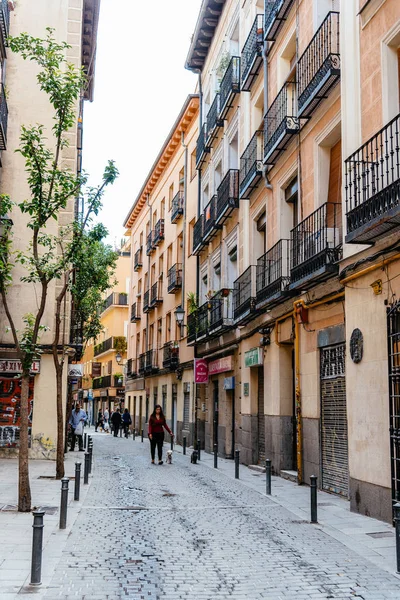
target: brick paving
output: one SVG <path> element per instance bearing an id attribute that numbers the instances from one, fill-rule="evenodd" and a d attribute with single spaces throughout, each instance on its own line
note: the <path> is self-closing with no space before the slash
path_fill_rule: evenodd
<path id="1" fill-rule="evenodd" d="M 107 436 L 95 437 L 95 464 L 93 481 L 50 584 L 44 596 L 48 600 L 77 598 L 95 600 L 128 598 L 136 600 L 218 600 L 222 599 L 241 600 L 291 600 L 354 599 L 375 600 L 400 599 L 400 578 L 381 569 L 314 526 L 266 497 L 217 471 L 200 465 L 191 465 L 188 456 L 174 455 L 174 465 L 150 466 L 148 441 L 143 443 Z"/>

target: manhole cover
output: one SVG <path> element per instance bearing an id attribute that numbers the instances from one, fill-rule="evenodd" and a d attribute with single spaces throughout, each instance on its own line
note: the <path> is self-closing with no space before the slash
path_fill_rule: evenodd
<path id="1" fill-rule="evenodd" d="M 16 505 L 12 505 L 6 504 L 7 505 L 3 505 L 1 509 L 2 512 L 12 512 L 17 511 L 17 507 Z"/>
<path id="2" fill-rule="evenodd" d="M 46 512 L 45 513 L 49 515 L 53 515 L 57 513 L 58 511 L 58 507 L 50 506 L 41 506 L 40 505 L 39 510 Z"/>
<path id="3" fill-rule="evenodd" d="M 383 532 L 377 532 L 369 533 L 365 534 L 375 539 L 386 538 L 394 538 L 394 533 L 393 533 L 389 531 L 385 531 Z"/>

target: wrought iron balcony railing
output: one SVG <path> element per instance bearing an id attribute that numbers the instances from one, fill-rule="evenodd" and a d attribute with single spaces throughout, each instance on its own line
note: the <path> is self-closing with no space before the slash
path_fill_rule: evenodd
<path id="1" fill-rule="evenodd" d="M 158 351 L 155 349 L 149 349 L 145 354 L 145 372 L 146 374 L 150 374 L 158 371 L 159 370 L 158 359 Z"/>
<path id="2" fill-rule="evenodd" d="M 298 116 L 309 117 L 340 79 L 340 51 L 339 12 L 329 12 L 298 62 L 297 67 L 298 99 Z"/>
<path id="3" fill-rule="evenodd" d="M 1 83 L 0 98 L 0 150 L 6 150 L 7 144 L 7 139 L 8 117 L 8 109 L 5 91 L 4 85 Z"/>
<path id="4" fill-rule="evenodd" d="M 233 104 L 234 96 L 240 92 L 240 57 L 233 56 L 221 81 L 219 94 L 220 98 L 220 111 L 219 115 L 220 119 L 224 120 Z"/>
<path id="5" fill-rule="evenodd" d="M 195 312 L 188 314 L 187 321 L 187 344 L 191 344 L 195 342 L 196 341 L 197 325 L 197 311 L 193 311 Z"/>
<path id="6" fill-rule="evenodd" d="M 104 303 L 103 310 L 103 312 L 113 305 L 116 306 L 127 306 L 128 304 L 128 297 L 126 293 L 116 293 L 114 292 L 108 296 Z"/>
<path id="7" fill-rule="evenodd" d="M 286 239 L 282 239 L 257 260 L 257 275 L 256 290 L 257 308 L 259 309 L 279 303 L 282 299 L 289 294 L 288 287 L 290 280 L 290 241 Z"/>
<path id="8" fill-rule="evenodd" d="M 353 154 L 345 162 L 346 213 L 347 227 L 346 243 L 373 243 L 383 237 L 399 230 L 400 226 L 400 113 L 366 142 Z"/>
<path id="9" fill-rule="evenodd" d="M 2 40 L 2 44 L 4 48 L 8 46 L 8 40 L 10 24 L 10 11 L 9 4 L 8 0 L 1 0 L 0 9 L 0 25 Z"/>
<path id="10" fill-rule="evenodd" d="M 160 279 L 153 284 L 151 288 L 150 305 L 150 307 L 154 307 L 162 303 L 163 302 L 162 289 L 162 279 Z"/>
<path id="11" fill-rule="evenodd" d="M 209 303 L 210 307 L 209 324 L 209 335 L 219 334 L 228 329 L 232 328 L 234 324 L 233 313 L 233 290 L 227 288 L 219 291 L 210 299 Z"/>
<path id="12" fill-rule="evenodd" d="M 217 136 L 219 127 L 223 127 L 224 123 L 223 119 L 219 118 L 220 110 L 220 95 L 221 94 L 217 93 L 211 105 L 207 114 L 206 120 L 207 142 L 207 147 L 212 147 L 213 142 Z"/>
<path id="13" fill-rule="evenodd" d="M 144 292 L 143 299 L 143 313 L 147 313 L 150 312 L 150 290 L 148 290 Z"/>
<path id="14" fill-rule="evenodd" d="M 247 39 L 241 53 L 241 91 L 250 91 L 252 86 L 256 79 L 260 70 L 263 60 L 264 28 L 263 30 L 264 19 L 264 15 L 258 14 L 253 24 Z"/>
<path id="15" fill-rule="evenodd" d="M 218 188 L 217 193 L 217 203 L 216 224 L 220 226 L 226 221 L 235 209 L 239 207 L 239 171 L 235 169 L 230 169 L 225 176 Z"/>
<path id="16" fill-rule="evenodd" d="M 148 235 L 147 234 L 146 247 L 146 254 L 149 255 L 152 253 L 155 248 L 153 241 L 154 239 L 154 231 L 150 231 Z"/>
<path id="17" fill-rule="evenodd" d="M 196 153 L 196 168 L 200 170 L 205 160 L 205 155 L 210 152 L 210 147 L 206 143 L 206 124 L 203 124 L 200 130 L 198 140 L 197 138 Z"/>
<path id="18" fill-rule="evenodd" d="M 168 271 L 168 293 L 174 293 L 178 290 L 182 288 L 182 263 L 177 263 L 171 267 Z"/>
<path id="19" fill-rule="evenodd" d="M 268 41 L 276 41 L 278 34 L 288 16 L 290 10 L 294 3 L 294 0 L 265 0 L 265 19 L 264 23 L 265 39 Z"/>
<path id="20" fill-rule="evenodd" d="M 339 263 L 342 253 L 341 203 L 325 203 L 295 227 L 291 232 L 290 248 L 291 260 L 291 280 L 289 288 L 294 289 L 300 288 L 305 289 L 338 273 Z"/>
<path id="21" fill-rule="evenodd" d="M 141 303 L 142 302 L 138 301 L 131 305 L 131 322 L 136 322 L 141 320 Z"/>
<path id="22" fill-rule="evenodd" d="M 256 266 L 249 266 L 234 283 L 233 296 L 233 316 L 235 324 L 246 324 L 257 315 L 256 304 Z"/>
<path id="23" fill-rule="evenodd" d="M 167 342 L 163 347 L 163 368 L 173 371 L 179 366 L 179 343 L 175 341 Z"/>
<path id="24" fill-rule="evenodd" d="M 94 356 L 96 356 L 113 349 L 114 345 L 113 344 L 114 337 L 111 337 L 106 340 L 94 346 Z"/>
<path id="25" fill-rule="evenodd" d="M 138 372 L 139 376 L 143 376 L 145 373 L 146 358 L 146 354 L 144 353 L 143 353 L 139 355 L 138 363 L 139 361 Z"/>
<path id="26" fill-rule="evenodd" d="M 297 116 L 296 82 L 287 82 L 283 86 L 265 115 L 264 126 L 264 163 L 268 165 L 275 164 L 281 153 L 285 150 L 293 135 L 299 134 L 299 120 Z"/>
<path id="27" fill-rule="evenodd" d="M 263 149 L 264 131 L 257 131 L 250 141 L 240 159 L 240 171 L 239 180 L 240 198 L 247 199 L 249 198 L 252 192 L 257 186 L 262 177 L 263 161 Z"/>
<path id="28" fill-rule="evenodd" d="M 153 244 L 154 246 L 158 246 L 164 239 L 164 219 L 159 219 L 156 224 L 154 232 Z"/>
<path id="29" fill-rule="evenodd" d="M 219 228 L 220 229 L 222 228 L 216 224 L 217 210 L 217 195 L 214 195 L 204 210 L 203 218 L 204 222 L 203 231 L 203 242 L 209 242 L 213 238 Z"/>
<path id="30" fill-rule="evenodd" d="M 183 214 L 184 210 L 184 191 L 179 191 L 174 197 L 172 201 L 171 208 L 171 223 L 175 224 Z"/>
<path id="31" fill-rule="evenodd" d="M 193 248 L 192 253 L 196 255 L 199 253 L 204 246 L 203 238 L 204 230 L 204 215 L 202 214 L 197 220 L 194 225 L 193 230 Z"/>
<path id="32" fill-rule="evenodd" d="M 209 302 L 206 302 L 197 309 L 196 314 L 196 340 L 198 341 L 204 339 L 208 335 L 209 319 Z"/>
<path id="33" fill-rule="evenodd" d="M 141 269 L 143 265 L 142 252 L 142 247 L 141 247 L 135 252 L 134 259 L 134 270 L 137 271 Z"/>
<path id="34" fill-rule="evenodd" d="M 132 379 L 136 378 L 138 374 L 137 363 L 138 363 L 137 359 L 129 359 L 127 362 L 127 368 L 126 372 L 127 378 L 131 378 Z"/>
<path id="35" fill-rule="evenodd" d="M 110 375 L 106 375 L 106 376 L 95 378 L 93 380 L 93 389 L 100 389 L 105 388 L 112 387 L 112 376 Z"/>

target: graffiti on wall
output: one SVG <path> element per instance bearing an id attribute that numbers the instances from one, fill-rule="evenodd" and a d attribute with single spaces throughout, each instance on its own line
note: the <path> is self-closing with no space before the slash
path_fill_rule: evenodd
<path id="1" fill-rule="evenodd" d="M 0 377 L 0 447 L 15 448 L 19 446 L 20 422 L 21 379 L 8 378 L 4 377 Z M 31 377 L 29 389 L 29 438 L 30 440 L 33 410 L 33 395 L 34 381 Z"/>

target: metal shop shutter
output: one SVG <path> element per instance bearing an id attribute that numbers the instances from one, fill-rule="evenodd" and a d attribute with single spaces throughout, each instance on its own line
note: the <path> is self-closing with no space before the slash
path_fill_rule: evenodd
<path id="1" fill-rule="evenodd" d="M 264 367 L 258 367 L 258 459 L 259 463 L 264 464 L 265 460 L 265 425 L 264 402 Z"/>
<path id="2" fill-rule="evenodd" d="M 322 489 L 348 497 L 349 479 L 348 456 L 348 441 L 345 368 L 345 344 L 321 349 L 321 440 L 322 462 Z"/>

